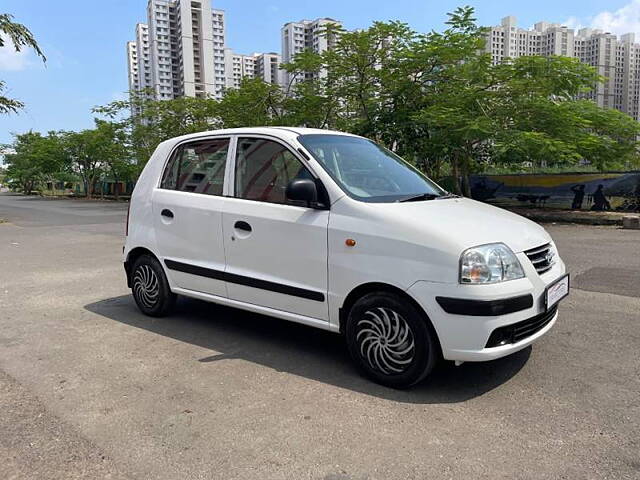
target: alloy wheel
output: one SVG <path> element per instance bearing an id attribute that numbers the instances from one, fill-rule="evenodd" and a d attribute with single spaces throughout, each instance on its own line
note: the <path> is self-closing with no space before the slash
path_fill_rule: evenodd
<path id="1" fill-rule="evenodd" d="M 385 307 L 380 307 L 366 311 L 363 317 L 356 324 L 357 331 L 356 338 L 361 356 L 369 365 L 373 369 L 387 375 L 400 374 L 406 371 L 412 364 L 415 353 L 415 346 L 414 337 L 410 327 L 404 318 L 392 309 Z"/>
<path id="2" fill-rule="evenodd" d="M 133 279 L 133 292 L 136 297 L 143 306 L 150 309 L 154 307 L 158 301 L 160 287 L 158 277 L 152 268 L 149 265 L 143 264 L 136 269 Z"/>

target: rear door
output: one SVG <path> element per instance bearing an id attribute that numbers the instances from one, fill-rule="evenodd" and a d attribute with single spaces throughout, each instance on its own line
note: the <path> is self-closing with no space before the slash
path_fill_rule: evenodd
<path id="1" fill-rule="evenodd" d="M 231 299 L 303 315 L 317 319 L 328 320 L 327 293 L 327 234 L 329 211 L 292 204 L 285 199 L 285 190 L 289 181 L 295 178 L 313 178 L 312 173 L 283 142 L 264 137 L 242 136 L 237 139 L 233 176 L 233 196 L 227 199 L 223 220 L 227 266 L 226 275 L 228 294 Z"/>
<path id="2" fill-rule="evenodd" d="M 153 211 L 158 253 L 174 286 L 182 288 L 227 297 L 227 292 L 222 275 L 225 268 L 225 256 L 222 232 L 222 214 L 225 203 L 224 190 L 226 168 L 230 144 L 230 137 L 215 137 L 183 143 L 174 151 L 167 164 L 160 185 L 153 192 Z"/>

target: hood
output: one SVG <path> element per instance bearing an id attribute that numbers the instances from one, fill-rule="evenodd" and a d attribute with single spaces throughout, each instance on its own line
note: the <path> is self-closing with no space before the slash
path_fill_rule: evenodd
<path id="1" fill-rule="evenodd" d="M 437 238 L 447 242 L 459 245 L 461 250 L 488 243 L 502 242 L 517 253 L 551 242 L 551 237 L 541 226 L 521 216 L 500 208 L 465 198 L 450 198 L 448 199 L 386 204 L 369 204 L 378 207 L 384 205 L 381 213 L 392 223 L 405 228 L 410 224 L 426 241 Z"/>

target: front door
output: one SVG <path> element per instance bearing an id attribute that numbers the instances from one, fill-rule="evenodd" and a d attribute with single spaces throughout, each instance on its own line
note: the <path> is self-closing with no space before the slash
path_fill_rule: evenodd
<path id="1" fill-rule="evenodd" d="M 160 185 L 153 193 L 153 211 L 158 253 L 174 286 L 195 291 L 226 297 L 226 286 L 222 277 L 225 267 L 224 244 L 222 234 L 222 213 L 225 205 L 224 188 L 225 171 L 230 142 L 230 138 L 210 138 L 186 143 L 177 148 L 167 164 Z"/>
<path id="2" fill-rule="evenodd" d="M 292 204 L 285 199 L 285 190 L 288 182 L 295 178 L 313 178 L 312 174 L 292 152 L 283 144 L 267 138 L 240 137 L 237 141 L 233 186 L 233 198 L 228 198 L 223 216 L 223 226 L 227 263 L 226 278 L 229 298 L 240 301 L 294 313 L 317 319 L 328 320 L 327 293 L 327 233 L 329 212 Z"/>

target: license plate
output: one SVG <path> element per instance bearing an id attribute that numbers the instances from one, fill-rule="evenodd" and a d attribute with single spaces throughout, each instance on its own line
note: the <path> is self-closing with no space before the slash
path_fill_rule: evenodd
<path id="1" fill-rule="evenodd" d="M 552 307 L 569 294 L 569 274 L 567 274 L 557 280 L 546 288 L 545 297 L 545 304 L 547 310 Z"/>

